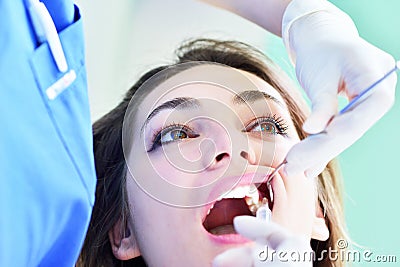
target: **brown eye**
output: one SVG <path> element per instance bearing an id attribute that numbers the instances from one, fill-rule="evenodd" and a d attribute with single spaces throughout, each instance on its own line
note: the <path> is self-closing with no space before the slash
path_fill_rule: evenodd
<path id="1" fill-rule="evenodd" d="M 164 142 L 174 141 L 176 140 L 188 138 L 188 134 L 185 132 L 181 130 L 173 130 L 166 134 L 166 136 L 168 139 L 169 140 L 165 141 Z M 162 142 L 163 142 L 163 138 L 162 137 Z M 168 137 L 169 134 L 169 138 Z"/>
<path id="2" fill-rule="evenodd" d="M 255 131 L 259 131 L 270 134 L 276 134 L 277 132 L 276 128 L 274 124 L 270 122 L 263 122 L 261 123 L 252 130 Z"/>
<path id="3" fill-rule="evenodd" d="M 287 131 L 288 127 L 283 119 L 276 115 L 272 115 L 274 116 L 260 117 L 255 119 L 246 127 L 244 131 L 249 132 L 258 132 L 262 134 L 273 135 L 280 135 L 287 136 Z"/>
<path id="4" fill-rule="evenodd" d="M 183 139 L 194 138 L 200 136 L 192 131 L 186 127 L 176 126 L 177 127 L 173 127 L 165 129 L 160 133 L 160 135 L 158 143 L 161 144 L 165 144 L 171 142 L 178 141 Z"/>
<path id="5" fill-rule="evenodd" d="M 266 121 L 260 121 L 262 122 L 257 122 L 252 125 L 252 127 L 247 131 L 252 132 L 260 132 L 263 134 L 267 134 L 276 135 L 277 133 L 277 129 L 274 123 Z"/>
<path id="6" fill-rule="evenodd" d="M 173 124 L 163 129 L 156 134 L 153 139 L 151 148 L 147 151 L 150 152 L 161 146 L 165 144 L 172 143 L 178 141 L 184 140 L 185 139 L 196 138 L 200 136 L 200 135 L 196 133 L 187 126 L 178 124 Z"/>

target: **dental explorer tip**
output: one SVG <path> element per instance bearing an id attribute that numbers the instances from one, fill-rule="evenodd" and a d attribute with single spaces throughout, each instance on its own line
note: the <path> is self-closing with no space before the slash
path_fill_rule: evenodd
<path id="1" fill-rule="evenodd" d="M 267 204 L 268 202 L 267 198 L 265 196 L 262 200 L 262 204 L 263 206 Z"/>

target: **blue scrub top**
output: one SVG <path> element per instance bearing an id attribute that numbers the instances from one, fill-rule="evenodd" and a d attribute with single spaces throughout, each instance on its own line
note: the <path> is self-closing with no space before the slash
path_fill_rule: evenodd
<path id="1" fill-rule="evenodd" d="M 95 181 L 91 125 L 87 91 L 82 24 L 78 9 L 69 1 L 42 1 L 46 3 L 54 3 L 47 7 L 56 25 L 69 68 L 76 72 L 76 80 L 51 101 L 46 94 L 46 90 L 63 76 L 58 70 L 47 43 L 38 44 L 24 0 L 0 0 L 0 190 L 0 267 L 39 266 L 73 266 L 79 254 L 89 222 L 94 201 Z"/>

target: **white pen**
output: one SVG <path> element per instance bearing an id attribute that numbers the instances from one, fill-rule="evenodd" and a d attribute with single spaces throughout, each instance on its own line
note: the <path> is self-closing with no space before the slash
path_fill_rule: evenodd
<path id="1" fill-rule="evenodd" d="M 38 0 L 28 0 L 29 5 L 28 9 L 30 14 L 35 31 L 37 37 L 39 42 L 47 41 L 55 62 L 59 71 L 65 73 L 68 69 L 68 67 L 63 49 L 55 26 L 53 21 L 46 7 L 43 3 Z"/>

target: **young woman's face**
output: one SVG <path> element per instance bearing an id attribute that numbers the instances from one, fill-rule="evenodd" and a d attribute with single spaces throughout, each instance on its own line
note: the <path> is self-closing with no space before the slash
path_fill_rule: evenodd
<path id="1" fill-rule="evenodd" d="M 250 242 L 233 232 L 232 219 L 238 215 L 252 215 L 250 203 L 252 199 L 269 198 L 264 182 L 268 172 L 282 162 L 287 152 L 299 139 L 283 98 L 272 86 L 254 75 L 243 71 L 234 71 L 237 75 L 224 85 L 218 84 L 214 80 L 210 82 L 187 83 L 173 88 L 166 86 L 158 86 L 142 100 L 139 106 L 132 131 L 133 145 L 127 157 L 129 169 L 127 180 L 127 189 L 131 214 L 129 225 L 135 237 L 141 253 L 150 266 L 209 266 L 216 255 L 229 248 Z M 232 70 L 219 66 L 214 74 L 219 79 L 224 80 Z"/>

